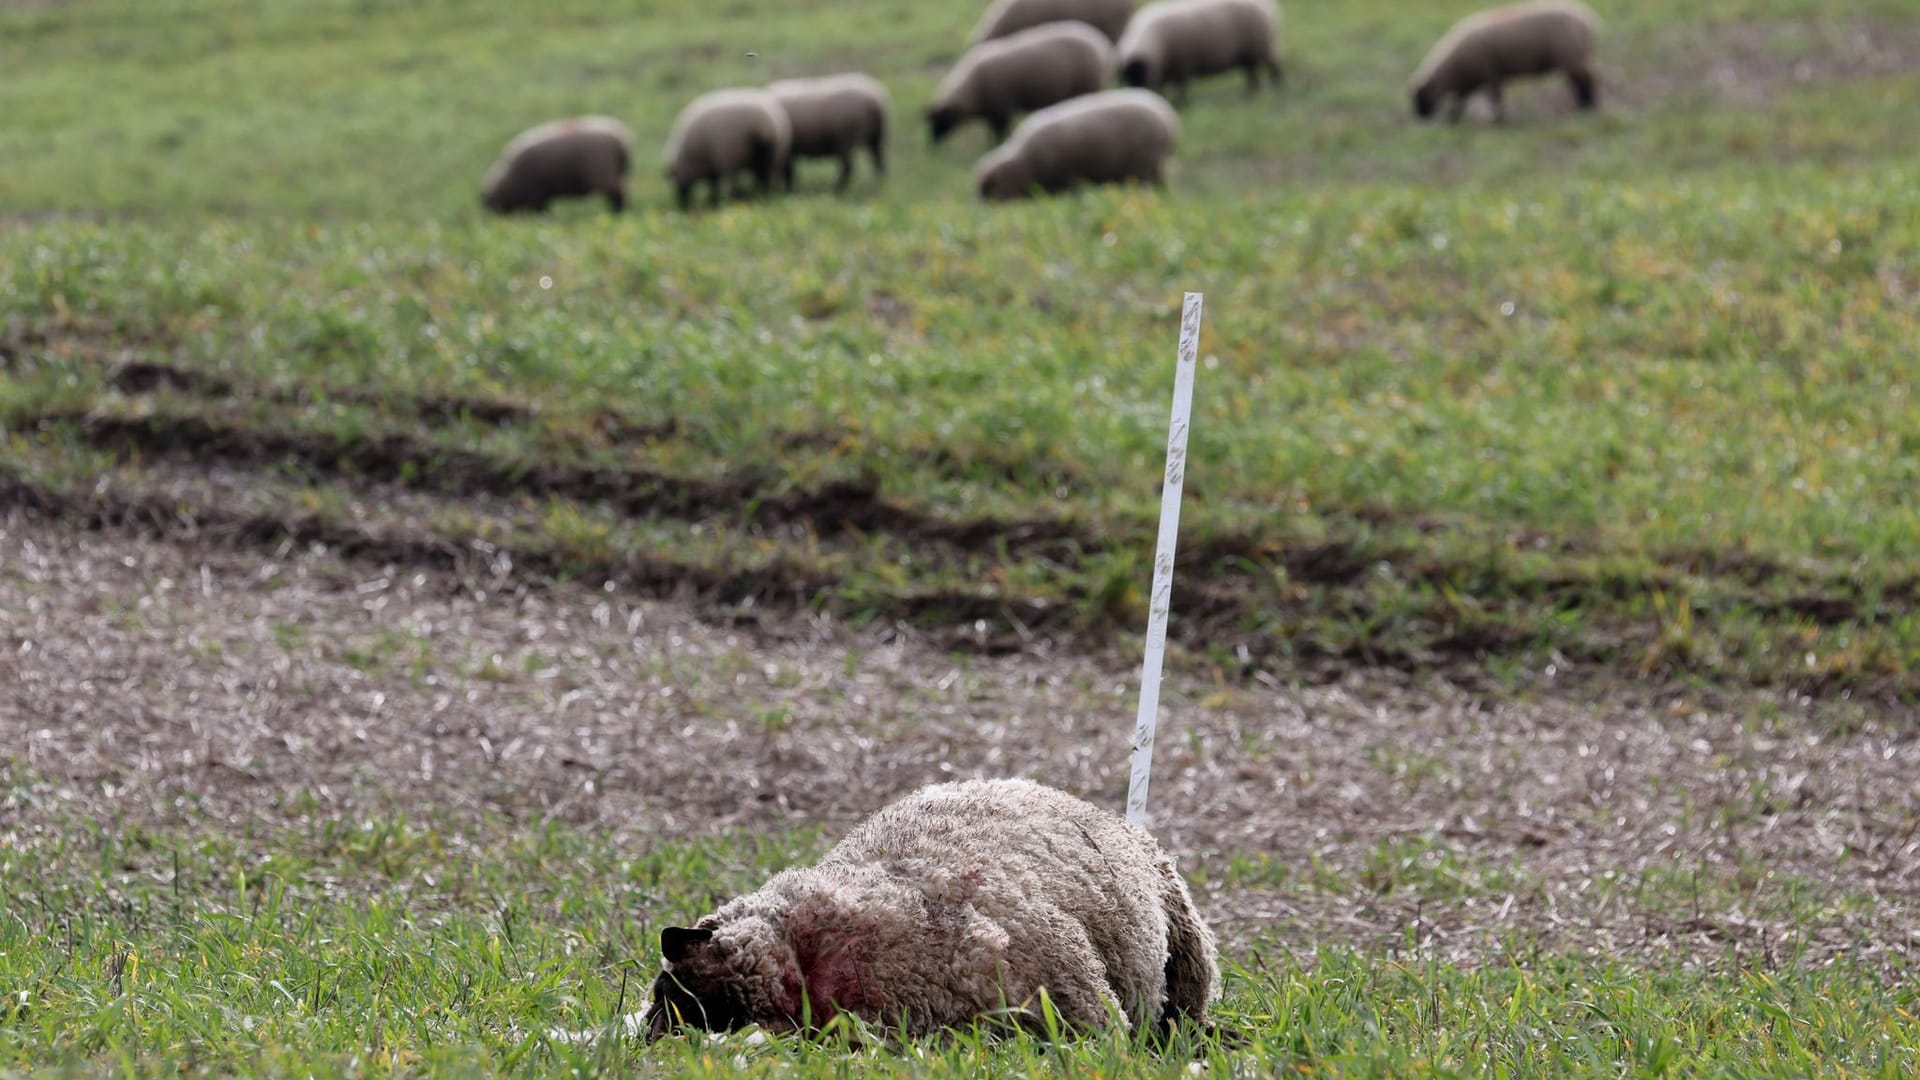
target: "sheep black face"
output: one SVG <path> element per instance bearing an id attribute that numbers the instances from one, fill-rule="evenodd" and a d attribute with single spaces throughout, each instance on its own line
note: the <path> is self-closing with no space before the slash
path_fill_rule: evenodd
<path id="1" fill-rule="evenodd" d="M 1437 107 L 1437 97 L 1429 87 L 1423 86 L 1414 90 L 1412 97 L 1413 111 L 1418 118 L 1427 119 L 1432 117 Z"/>
<path id="2" fill-rule="evenodd" d="M 713 941 L 713 929 L 668 927 L 662 931 L 662 950 L 668 966 L 654 980 L 647 1041 L 653 1042 L 682 1026 L 717 1032 L 737 1030 L 753 1022 L 737 975 L 730 974 L 722 946 Z"/>
<path id="3" fill-rule="evenodd" d="M 926 115 L 929 125 L 931 142 L 937 144 L 941 142 L 954 130 L 959 126 L 959 119 L 954 108 L 947 106 L 928 109 Z"/>
<path id="4" fill-rule="evenodd" d="M 1142 58 L 1135 58 L 1125 63 L 1121 74 L 1124 84 L 1131 87 L 1152 89 L 1152 76 L 1150 63 Z"/>

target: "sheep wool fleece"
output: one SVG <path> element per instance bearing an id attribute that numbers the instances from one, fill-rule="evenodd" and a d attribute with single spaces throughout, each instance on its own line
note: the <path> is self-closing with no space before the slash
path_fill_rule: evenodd
<path id="1" fill-rule="evenodd" d="M 1183 1017 L 1205 1024 L 1219 984 L 1215 943 L 1172 861 L 1147 831 L 1063 792 L 1024 780 L 985 780 L 928 786 L 882 809 L 856 827 L 814 866 L 782 871 L 756 892 L 736 898 L 688 928 L 668 927 L 661 936 L 666 965 L 656 980 L 649 1015 L 650 1039 L 683 1025 L 724 1031 L 756 1024 L 777 1031 L 820 1026 L 841 1011 L 918 1035 L 1008 1010 L 1022 1023 L 1034 1020 L 1043 988 L 1061 1020 L 1077 1031 L 1169 1023 Z"/>

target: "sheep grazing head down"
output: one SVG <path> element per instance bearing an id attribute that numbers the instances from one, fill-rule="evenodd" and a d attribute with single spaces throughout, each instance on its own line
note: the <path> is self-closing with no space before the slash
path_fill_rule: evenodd
<path id="1" fill-rule="evenodd" d="M 660 937 L 664 966 L 654 982 L 647 1021 L 649 1042 L 683 1027 L 722 1033 L 756 1025 L 772 1032 L 817 1031 L 842 1013 L 918 1035 L 978 1021 L 1031 1020 L 1045 995 L 1068 1030 L 1165 1026 L 1183 1019 L 1204 1023 L 1219 986 L 1214 942 L 1171 860 L 1145 830 L 1064 793 L 1025 781 L 970 781 L 924 788 L 870 816 L 813 866 L 791 868 L 686 927 L 668 927 Z"/>

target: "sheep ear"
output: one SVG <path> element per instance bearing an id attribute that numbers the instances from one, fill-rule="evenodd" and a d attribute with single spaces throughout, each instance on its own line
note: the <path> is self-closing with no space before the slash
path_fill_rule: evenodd
<path id="1" fill-rule="evenodd" d="M 667 962 L 675 963 L 685 960 L 695 947 L 712 939 L 713 932 L 711 928 L 694 929 L 670 926 L 663 929 L 661 936 L 662 951 Z"/>

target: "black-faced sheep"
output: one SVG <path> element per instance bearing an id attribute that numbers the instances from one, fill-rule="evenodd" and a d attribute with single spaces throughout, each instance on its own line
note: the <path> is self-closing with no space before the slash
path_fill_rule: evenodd
<path id="1" fill-rule="evenodd" d="M 1534 0 L 1470 15 L 1454 25 L 1432 48 L 1410 80 L 1414 113 L 1427 119 L 1451 98 L 1450 121 L 1458 123 L 1473 92 L 1485 91 L 1499 120 L 1505 119 L 1502 85 L 1506 79 L 1563 72 L 1571 83 L 1580 109 L 1591 110 L 1598 106 L 1598 83 L 1593 66 L 1593 55 L 1600 24 L 1592 10 L 1576 0 Z"/>
<path id="2" fill-rule="evenodd" d="M 1124 84 L 1156 90 L 1172 87 L 1175 95 L 1184 102 L 1189 80 L 1239 69 L 1246 72 L 1249 92 L 1257 90 L 1263 71 L 1275 86 L 1283 80 L 1278 55 L 1279 10 L 1273 0 L 1161 0 L 1141 8 L 1131 20 L 1117 47 Z"/>
<path id="3" fill-rule="evenodd" d="M 865 148 L 871 156 L 876 176 L 885 174 L 885 149 L 890 107 L 889 95 L 883 85 L 865 74 L 844 74 L 815 78 L 782 80 L 766 87 L 785 109 L 791 126 L 791 149 L 784 172 L 785 184 L 790 192 L 794 185 L 794 161 L 802 157 L 837 157 L 841 166 L 836 191 L 844 191 L 851 182 L 856 149 Z"/>
<path id="4" fill-rule="evenodd" d="M 632 136 L 625 126 L 611 118 L 591 116 L 549 122 L 525 131 L 509 142 L 483 181 L 482 205 L 495 213 L 545 212 L 553 200 L 602 194 L 615 214 L 625 207 L 624 184 L 632 153 Z"/>
<path id="5" fill-rule="evenodd" d="M 975 45 L 964 54 L 938 86 L 927 113 L 932 139 L 936 144 L 957 128 L 976 117 L 989 124 L 996 142 L 1004 140 L 1015 116 L 1102 89 L 1108 84 L 1114 61 L 1113 46 L 1102 33 L 1081 22 L 1055 22 Z"/>
<path id="6" fill-rule="evenodd" d="M 994 201 L 1024 198 L 1036 191 L 1055 193 L 1090 184 L 1116 183 L 1132 180 L 1163 187 L 1165 166 L 1181 130 L 1177 114 L 1163 98 L 1152 92 L 1131 87 L 1076 98 L 1028 116 L 1006 143 L 984 155 L 976 167 L 976 185 L 981 198 Z"/>
<path id="7" fill-rule="evenodd" d="M 666 966 L 655 980 L 648 1017 L 650 1041 L 684 1025 L 716 1032 L 756 1025 L 778 1032 L 820 1027 L 842 1012 L 917 1036 L 1000 1014 L 1030 1027 L 1043 989 L 1061 1021 L 1073 1030 L 1168 1025 L 1185 1017 L 1204 1025 L 1219 985 L 1215 944 L 1174 864 L 1146 831 L 1068 794 L 1024 780 L 996 780 L 933 785 L 891 804 L 861 823 L 814 866 L 783 871 L 756 892 L 736 898 L 687 928 L 668 927 L 660 936 Z"/>
<path id="8" fill-rule="evenodd" d="M 972 44 L 1003 37 L 1033 27 L 1059 21 L 1080 21 L 1092 26 L 1112 41 L 1119 40 L 1135 7 L 1135 0 L 997 0 L 983 13 L 970 38 Z"/>
<path id="9" fill-rule="evenodd" d="M 740 172 L 751 172 L 761 193 L 770 192 L 776 179 L 784 176 L 791 147 L 791 127 L 785 110 L 777 98 L 762 88 L 739 88 L 713 91 L 696 98 L 678 116 L 666 144 L 667 178 L 675 185 L 680 208 L 690 207 L 695 186 L 706 182 L 710 187 L 710 204 L 718 207 L 723 183 L 733 188 Z"/>

